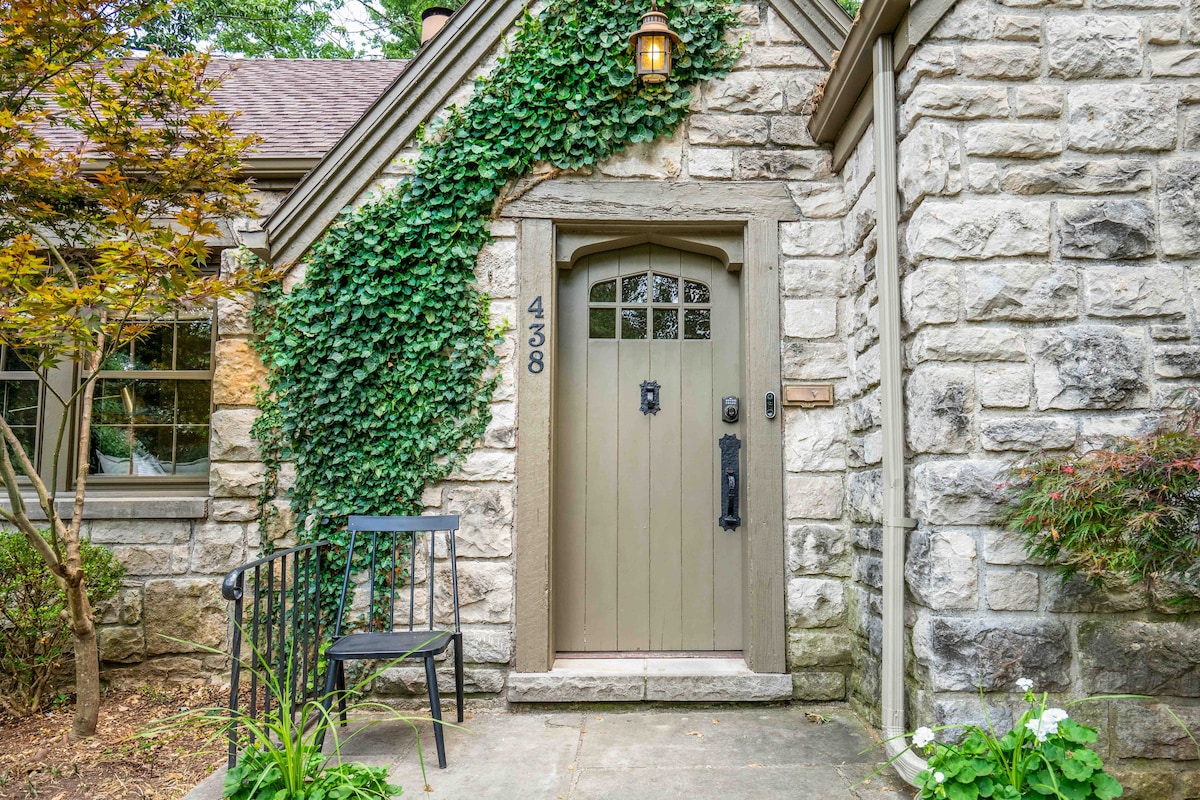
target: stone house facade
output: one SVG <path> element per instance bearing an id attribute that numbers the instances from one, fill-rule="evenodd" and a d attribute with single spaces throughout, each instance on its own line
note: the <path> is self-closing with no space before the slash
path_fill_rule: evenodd
<path id="1" fill-rule="evenodd" d="M 469 691 L 514 702 L 568 700 L 852 700 L 891 735 L 919 725 L 979 720 L 981 688 L 993 720 L 1010 720 L 1016 678 L 1066 698 L 1101 692 L 1157 695 L 1194 728 L 1200 721 L 1198 628 L 1142 589 L 1101 591 L 1059 580 L 992 522 L 1004 469 L 1017 455 L 1147 431 L 1200 374 L 1195 271 L 1200 243 L 1200 8 L 1181 0 L 869 0 L 854 26 L 826 0 L 746 0 L 741 7 L 743 49 L 732 74 L 696 91 L 692 115 L 672 138 L 634 147 L 588 172 L 540 180 L 504 206 L 476 272 L 496 319 L 514 322 L 500 351 L 502 379 L 488 433 L 457 475 L 424 493 L 427 511 L 463 515 L 460 568 Z M 559 576 L 581 570 L 562 510 L 574 496 L 569 454 L 591 441 L 565 414 L 576 338 L 571 323 L 591 312 L 648 313 L 573 287 L 637 278 L 689 279 L 671 260 L 701 259 L 710 283 L 735 286 L 725 309 L 739 319 L 727 355 L 736 361 L 744 483 L 734 588 L 718 585 L 740 610 L 739 647 L 658 647 L 664 651 L 715 649 L 726 658 L 606 660 L 619 646 L 574 639 L 571 615 L 596 613 Z M 263 469 L 249 433 L 259 372 L 248 344 L 247 303 L 218 308 L 209 494 L 155 505 L 191 509 L 188 521 L 92 524 L 97 540 L 110 541 L 146 586 L 105 619 L 104 658 L 173 674 L 215 669 L 191 654 L 161 651 L 148 614 L 160 583 L 199 638 L 220 639 L 224 617 L 215 577 L 254 554 L 259 535 L 253 520 Z M 522 4 L 472 0 L 258 223 L 243 223 L 238 237 L 303 280 L 303 253 L 341 211 L 404 178 L 420 124 L 467 97 L 474 78 L 493 64 Z M 1137 798 L 1194 797 L 1200 792 L 1195 749 L 1162 709 L 1136 701 L 1110 700 L 1083 707 L 1080 715 L 1102 730 L 1101 753 Z M 545 372 L 526 371 L 531 349 L 523 320 L 538 297 L 551 321 Z M 416 674 L 397 669 L 380 691 L 408 689 Z M 593 660 L 557 657 L 578 649 L 592 651 Z M 910 756 L 897 763 L 909 775 L 919 766 Z"/>

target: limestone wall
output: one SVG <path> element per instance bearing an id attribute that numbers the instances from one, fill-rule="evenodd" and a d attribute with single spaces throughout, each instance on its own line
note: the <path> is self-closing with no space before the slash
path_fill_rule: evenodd
<path id="1" fill-rule="evenodd" d="M 922 523 L 910 540 L 907 565 L 915 692 L 911 725 L 979 720 L 978 686 L 992 694 L 994 721 L 1010 718 L 1000 699 L 1025 675 L 1041 690 L 1075 696 L 1098 692 L 1145 693 L 1166 699 L 1186 721 L 1200 722 L 1200 684 L 1195 679 L 1200 632 L 1143 590 L 1099 592 L 1075 582 L 1063 586 L 1048 568 L 1027 562 L 1015 538 L 991 526 L 1003 465 L 1029 449 L 1066 447 L 1146 431 L 1174 401 L 1174 392 L 1200 378 L 1196 307 L 1200 243 L 1200 6 L 1178 0 L 963 0 L 944 18 L 899 76 L 901 142 L 899 146 L 910 480 L 910 513 Z M 1131 701 L 1111 701 L 1084 708 L 1079 714 L 1104 729 L 1101 752 L 1139 797 L 1194 796 L 1197 776 L 1138 759 L 1192 760 L 1197 752 L 1168 718 Z"/>

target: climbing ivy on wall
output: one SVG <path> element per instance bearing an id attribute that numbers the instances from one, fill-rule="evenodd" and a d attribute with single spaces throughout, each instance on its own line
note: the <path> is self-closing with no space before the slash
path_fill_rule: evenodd
<path id="1" fill-rule="evenodd" d="M 557 170 L 589 167 L 634 143 L 649 141 L 675 130 L 692 104 L 691 87 L 726 73 L 737 53 L 725 36 L 737 21 L 733 3 L 726 0 L 677 0 L 661 3 L 684 47 L 671 80 L 657 87 L 643 87 L 636 78 L 627 39 L 649 5 L 621 0 L 551 0 L 538 19 L 527 14 L 493 73 L 477 81 L 472 99 L 462 109 L 451 109 L 423 143 L 410 180 L 343 216 L 310 251 L 304 281 L 289 293 L 276 291 L 265 296 L 256 317 L 261 332 L 260 352 L 268 369 L 271 425 L 259 428 L 281 430 L 297 470 L 291 501 L 297 520 L 314 522 L 300 539 L 335 536 L 346 514 L 420 514 L 422 488 L 448 475 L 474 447 L 490 421 L 489 402 L 497 382 L 495 346 L 504 332 L 490 326 L 488 301 L 475 284 L 474 269 L 480 249 L 489 241 L 490 220 L 505 189 L 540 164 Z"/>

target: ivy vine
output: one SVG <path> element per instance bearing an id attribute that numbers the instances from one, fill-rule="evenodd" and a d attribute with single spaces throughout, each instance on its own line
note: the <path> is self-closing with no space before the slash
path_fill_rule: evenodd
<path id="1" fill-rule="evenodd" d="M 693 102 L 690 87 L 726 74 L 737 54 L 725 36 L 736 23 L 735 0 L 677 0 L 661 3 L 683 45 L 670 81 L 650 88 L 637 81 L 627 40 L 646 8 L 626 0 L 550 0 L 539 19 L 526 14 L 493 74 L 478 80 L 467 106 L 448 110 L 444 123 L 424 140 L 410 180 L 343 216 L 311 250 L 304 281 L 287 294 L 275 292 L 257 315 L 260 352 L 269 371 L 269 429 L 281 430 L 297 471 L 291 499 L 301 541 L 336 536 L 346 514 L 420 514 L 423 487 L 447 476 L 473 448 L 490 421 L 489 402 L 497 383 L 495 346 L 504 332 L 490 325 L 488 300 L 476 286 L 474 270 L 479 252 L 490 240 L 490 221 L 504 188 L 542 164 L 556 170 L 587 168 L 634 143 L 647 142 L 675 130 Z"/>

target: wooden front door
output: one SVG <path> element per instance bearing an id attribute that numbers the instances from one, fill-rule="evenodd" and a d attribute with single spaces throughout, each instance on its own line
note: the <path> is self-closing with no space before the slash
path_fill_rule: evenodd
<path id="1" fill-rule="evenodd" d="M 740 466 L 745 463 L 743 422 L 724 420 L 724 397 L 741 397 L 741 326 L 738 276 L 711 257 L 654 245 L 643 245 L 584 257 L 559 281 L 558 378 L 555 393 L 554 551 L 552 601 L 556 648 L 560 652 L 741 650 L 743 646 L 742 532 L 734 525 L 743 512 Z"/>

